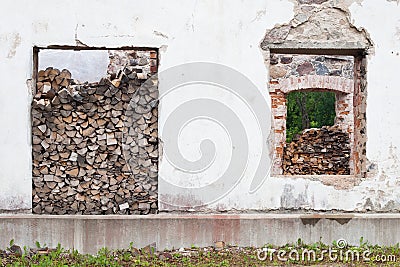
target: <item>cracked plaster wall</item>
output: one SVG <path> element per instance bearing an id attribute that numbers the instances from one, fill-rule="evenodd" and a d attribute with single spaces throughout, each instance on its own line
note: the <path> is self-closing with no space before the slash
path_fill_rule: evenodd
<path id="1" fill-rule="evenodd" d="M 2 81 L 0 92 L 0 203 L 0 210 L 22 211 L 31 209 L 31 171 L 30 122 L 29 109 L 32 95 L 26 83 L 32 74 L 32 47 L 52 45 L 81 45 L 112 48 L 125 46 L 152 47 L 160 48 L 160 72 L 172 66 L 195 61 L 217 62 L 238 70 L 251 80 L 269 101 L 267 84 L 268 72 L 263 60 L 265 52 L 260 49 L 260 43 L 268 29 L 290 22 L 297 13 L 295 23 L 306 31 L 307 14 L 313 9 L 323 6 L 335 8 L 323 12 L 333 12 L 344 20 L 344 29 L 350 34 L 362 34 L 358 29 L 364 29 L 374 46 L 374 50 L 368 55 L 367 156 L 370 162 L 368 176 L 355 186 L 348 189 L 326 185 L 317 180 L 297 178 L 268 177 L 259 189 L 252 193 L 248 190 L 259 159 L 259 144 L 261 137 L 256 135 L 257 124 L 253 122 L 245 107 L 236 104 L 232 97 L 223 93 L 217 94 L 221 100 L 231 104 L 234 111 L 241 115 L 251 139 L 249 150 L 249 164 L 243 178 L 235 189 L 217 202 L 203 208 L 205 210 L 270 210 L 397 211 L 400 206 L 400 195 L 398 189 L 400 182 L 399 152 L 400 140 L 397 133 L 400 128 L 398 100 L 400 96 L 398 86 L 400 79 L 398 74 L 400 46 L 400 6 L 397 1 L 373 0 L 337 0 L 323 1 L 301 0 L 302 6 L 295 0 L 247 1 L 197 1 L 193 0 L 153 1 L 122 1 L 117 4 L 100 5 L 95 0 L 62 2 L 56 3 L 46 0 L 39 3 L 25 0 L 17 0 L 3 5 L 5 11 L 0 18 L 0 74 Z M 163 98 L 160 103 L 160 128 L 170 112 L 186 100 L 216 94 L 212 89 L 188 88 L 180 91 L 180 97 Z M 203 127 L 199 125 L 187 128 L 187 136 L 182 138 L 183 153 L 189 158 L 195 159 L 199 157 L 198 149 L 189 149 L 194 143 L 192 137 Z M 163 159 L 159 171 L 178 182 L 189 174 L 177 175 L 176 171 L 169 169 Z M 330 35 L 325 32 L 310 33 L 318 46 L 320 38 L 331 41 L 330 46 L 335 45 L 336 34 Z M 317 13 L 310 21 L 324 26 L 325 13 Z M 230 147 L 223 148 L 224 142 L 222 137 L 216 144 L 223 147 L 219 154 L 222 158 L 229 156 Z M 208 136 L 218 136 L 219 129 L 209 125 L 204 132 Z M 218 175 L 224 171 L 224 163 L 210 170 L 212 175 Z M 165 192 L 160 188 L 160 199 L 166 194 L 174 194 L 174 192 Z M 295 41 L 298 36 L 294 33 L 287 36 Z M 347 19 L 356 27 L 346 27 Z M 266 112 L 265 120 L 270 119 Z M 306 4 L 311 2 L 322 4 Z"/>

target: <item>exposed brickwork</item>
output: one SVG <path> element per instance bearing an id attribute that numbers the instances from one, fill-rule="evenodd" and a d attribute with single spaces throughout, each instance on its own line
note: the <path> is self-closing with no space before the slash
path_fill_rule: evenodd
<path id="1" fill-rule="evenodd" d="M 355 131 L 354 136 L 354 145 L 353 149 L 354 153 L 354 166 L 355 174 L 361 177 L 365 177 L 367 172 L 366 167 L 366 144 L 367 140 L 366 129 L 366 105 L 367 93 L 366 89 L 367 85 L 366 74 L 366 58 L 360 57 L 355 57 L 355 84 L 354 93 L 355 97 L 353 98 Z"/>
<path id="2" fill-rule="evenodd" d="M 367 49 L 372 45 L 366 33 L 362 30 L 356 29 L 350 22 L 349 14 L 341 4 L 343 1 L 306 0 L 305 0 L 298 0 L 300 4 L 294 7 L 295 14 L 292 20 L 285 24 L 274 27 L 267 32 L 260 46 L 265 50 L 275 48 L 298 48 L 341 49 L 345 48 L 360 49 Z"/>
<path id="3" fill-rule="evenodd" d="M 348 9 L 348 3 L 341 1 L 311 0 L 296 0 L 293 19 L 284 24 L 279 25 L 267 31 L 260 45 L 261 49 L 267 52 L 265 60 L 268 64 L 270 80 L 269 88 L 272 99 L 276 98 L 276 92 L 280 92 L 286 99 L 286 94 L 294 90 L 301 90 L 318 91 L 331 90 L 335 92 L 336 98 L 336 118 L 335 122 L 341 129 L 349 134 L 351 149 L 351 155 L 349 162 L 351 174 L 355 174 L 352 184 L 360 182 L 359 176 L 366 176 L 366 75 L 365 71 L 366 63 L 365 55 L 361 55 L 355 59 L 349 56 L 332 56 L 332 51 L 336 51 L 342 55 L 345 50 L 364 52 L 368 53 L 373 51 L 373 45 L 367 33 L 351 24 Z M 282 174 L 282 169 L 280 165 L 283 161 L 280 157 L 281 145 L 285 139 L 285 129 L 273 129 L 274 137 L 273 149 L 274 153 L 274 162 L 272 174 Z M 287 51 L 298 51 L 302 49 L 312 51 L 327 51 L 329 55 L 322 56 L 279 54 L 270 52 L 274 50 Z M 319 175 L 317 179 L 322 182 L 329 180 L 332 185 L 340 188 L 343 184 L 343 176 L 339 179 Z M 286 114 L 286 104 L 273 108 L 272 113 Z M 335 76 L 334 83 L 339 83 L 332 86 L 331 81 L 326 76 L 330 77 Z M 274 125 L 278 125 L 276 116 L 275 121 Z M 283 96 L 279 95 L 280 101 Z"/>
<path id="4" fill-rule="evenodd" d="M 354 105 L 353 101 L 354 97 L 354 61 L 353 57 L 347 56 L 340 56 L 336 57 L 332 56 L 294 55 L 272 54 L 271 57 L 278 62 L 270 67 L 270 71 L 273 75 L 270 78 L 270 87 L 269 87 L 272 105 L 274 140 L 274 155 L 273 174 L 282 174 L 283 155 L 286 142 L 286 126 L 285 122 L 287 114 L 286 105 L 286 95 L 290 92 L 299 90 L 308 91 L 334 91 L 336 96 L 335 109 L 336 112 L 335 123 L 340 130 L 348 134 L 351 154 L 355 153 L 354 140 Z M 349 157 L 349 171 L 352 175 L 354 171 L 354 157 Z"/>
<path id="5" fill-rule="evenodd" d="M 286 103 L 286 97 L 284 93 L 279 90 L 275 90 L 274 92 L 270 92 L 271 100 L 271 109 L 273 118 L 274 142 L 274 158 L 272 170 L 274 174 L 282 174 L 282 169 L 283 149 L 285 144 L 286 132 L 286 118 L 287 114 Z"/>

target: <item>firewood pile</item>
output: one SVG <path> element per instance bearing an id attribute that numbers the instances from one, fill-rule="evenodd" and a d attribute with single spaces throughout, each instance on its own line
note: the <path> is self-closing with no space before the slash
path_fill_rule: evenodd
<path id="1" fill-rule="evenodd" d="M 38 71 L 37 88 L 32 105 L 33 209 L 33 213 L 58 214 L 145 214 L 157 212 L 158 141 L 158 96 L 157 81 L 150 68 L 155 66 L 156 52 L 146 51 L 139 55 L 133 51 L 112 51 L 110 55 L 110 69 L 119 71 L 110 73 L 106 77 L 95 83 L 79 83 L 73 80 L 68 70 L 59 70 L 51 67 Z"/>
<path id="2" fill-rule="evenodd" d="M 337 126 L 325 126 L 319 129 L 305 129 L 302 134 L 291 142 L 286 145 L 284 152 L 283 173 L 287 175 L 350 175 L 349 161 L 351 152 L 349 138 L 348 134 L 344 132 Z"/>

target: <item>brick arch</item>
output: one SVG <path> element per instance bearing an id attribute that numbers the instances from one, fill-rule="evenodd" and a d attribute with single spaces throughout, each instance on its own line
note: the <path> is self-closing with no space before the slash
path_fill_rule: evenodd
<path id="1" fill-rule="evenodd" d="M 305 76 L 285 78 L 270 84 L 270 91 L 274 91 L 279 90 L 284 93 L 287 93 L 293 91 L 306 89 L 305 90 L 319 89 L 324 90 L 330 90 L 340 92 L 347 94 L 353 92 L 354 88 L 354 81 L 350 79 L 342 77 L 336 76 L 309 75 L 308 75 Z"/>

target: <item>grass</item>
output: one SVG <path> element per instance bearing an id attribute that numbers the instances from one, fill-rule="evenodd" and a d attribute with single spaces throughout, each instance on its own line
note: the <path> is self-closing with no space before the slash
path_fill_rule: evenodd
<path id="1" fill-rule="evenodd" d="M 12 241 L 6 250 L 0 250 L 0 266 L 7 266 L 124 266 L 223 266 L 316 266 L 320 265 L 327 266 L 400 266 L 400 249 L 399 244 L 392 246 L 379 246 L 370 244 L 361 238 L 358 246 L 344 246 L 339 241 L 329 245 L 318 242 L 311 244 L 304 244 L 301 239 L 294 243 L 281 246 L 266 245 L 261 248 L 232 246 L 228 245 L 223 248 L 207 247 L 199 248 L 192 245 L 190 248 L 182 248 L 174 250 L 156 251 L 150 246 L 140 249 L 136 249 L 131 245 L 128 249 L 112 250 L 103 247 L 94 255 L 79 253 L 75 250 L 65 250 L 59 244 L 56 248 L 50 249 L 37 243 L 37 248 L 21 248 Z"/>

